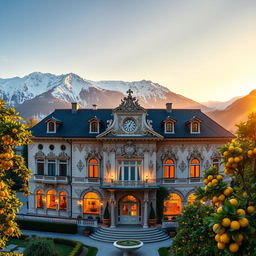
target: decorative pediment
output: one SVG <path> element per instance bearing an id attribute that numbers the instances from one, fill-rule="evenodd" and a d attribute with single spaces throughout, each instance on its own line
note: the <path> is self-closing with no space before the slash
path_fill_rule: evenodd
<path id="1" fill-rule="evenodd" d="M 35 158 L 38 159 L 44 159 L 45 158 L 45 154 L 41 151 L 39 151 L 35 154 Z"/>
<path id="2" fill-rule="evenodd" d="M 46 123 L 50 122 L 54 122 L 58 124 L 61 124 L 62 122 L 62 121 L 58 119 L 53 116 L 52 116 L 46 120 L 45 121 Z"/>
<path id="3" fill-rule="evenodd" d="M 92 158 L 97 158 L 95 159 L 101 160 L 102 158 L 102 157 L 99 153 L 94 150 L 90 151 L 85 159 L 87 161 Z"/>
<path id="4" fill-rule="evenodd" d="M 195 149 L 188 155 L 187 160 L 190 161 L 192 159 L 197 158 L 195 159 L 203 160 L 204 158 L 202 154 L 200 154 L 202 153 L 197 150 L 199 149 Z"/>
<path id="5" fill-rule="evenodd" d="M 116 108 L 115 108 L 113 112 L 146 112 L 146 110 L 139 104 L 137 99 L 135 98 L 137 97 L 132 97 L 132 94 L 133 92 L 130 88 L 127 92 L 128 96 L 121 100 L 121 104 Z"/>
<path id="6" fill-rule="evenodd" d="M 68 153 L 62 152 L 58 155 L 59 160 L 60 159 L 67 160 L 70 158 L 67 154 Z"/>
<path id="7" fill-rule="evenodd" d="M 161 121 L 164 123 L 170 122 L 175 123 L 176 121 L 176 120 L 168 116 L 165 120 Z"/>
<path id="8" fill-rule="evenodd" d="M 161 160 L 164 161 L 168 159 L 172 159 L 176 161 L 178 161 L 178 157 L 177 156 L 173 151 L 170 150 L 166 151 L 163 155 L 162 153 Z"/>
<path id="9" fill-rule="evenodd" d="M 99 123 L 102 121 L 100 120 L 95 116 L 87 121 L 90 123 L 95 122 Z"/>
<path id="10" fill-rule="evenodd" d="M 57 157 L 55 153 L 51 152 L 48 153 L 46 158 L 51 159 L 56 159 Z"/>
<path id="11" fill-rule="evenodd" d="M 193 116 L 192 119 L 189 120 L 185 123 L 188 124 L 189 124 L 193 122 L 197 122 L 201 123 L 203 121 L 201 119 L 196 117 L 197 116 Z"/>
<path id="12" fill-rule="evenodd" d="M 217 158 L 217 159 L 221 158 L 221 154 L 217 151 L 214 151 L 211 156 L 211 159 Z"/>

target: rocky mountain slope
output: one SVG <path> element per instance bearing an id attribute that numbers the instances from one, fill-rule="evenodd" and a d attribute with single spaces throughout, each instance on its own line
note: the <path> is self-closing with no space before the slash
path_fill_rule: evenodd
<path id="1" fill-rule="evenodd" d="M 70 102 L 78 102 L 84 108 L 90 108 L 92 104 L 96 104 L 101 108 L 113 108 L 120 104 L 120 101 L 124 96 L 129 88 L 133 89 L 134 94 L 139 100 L 140 104 L 146 108 L 164 108 L 166 102 L 172 102 L 175 108 L 200 108 L 204 111 L 209 111 L 210 109 L 201 104 L 183 96 L 170 91 L 169 89 L 154 82 L 145 80 L 132 82 L 116 81 L 93 81 L 84 79 L 74 73 L 60 75 L 56 75 L 48 73 L 35 72 L 21 78 L 17 77 L 5 79 L 0 79 L 0 98 L 2 98 L 10 105 L 15 106 L 18 111 L 26 118 L 34 116 L 40 119 L 51 112 L 56 108 L 70 108 Z"/>

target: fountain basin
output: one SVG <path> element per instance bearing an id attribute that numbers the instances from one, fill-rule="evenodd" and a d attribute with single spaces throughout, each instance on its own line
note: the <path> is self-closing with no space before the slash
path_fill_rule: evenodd
<path id="1" fill-rule="evenodd" d="M 123 251 L 123 256 L 127 256 L 132 252 L 142 247 L 144 243 L 138 240 L 117 240 L 119 241 L 115 241 L 113 244 L 115 247 Z"/>

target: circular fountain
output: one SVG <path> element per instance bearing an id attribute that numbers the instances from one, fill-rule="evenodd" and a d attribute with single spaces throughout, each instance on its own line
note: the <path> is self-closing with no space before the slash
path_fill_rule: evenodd
<path id="1" fill-rule="evenodd" d="M 113 244 L 115 247 L 123 251 L 123 256 L 129 256 L 130 253 L 142 247 L 144 243 L 138 240 L 117 240 L 119 241 L 115 241 Z"/>

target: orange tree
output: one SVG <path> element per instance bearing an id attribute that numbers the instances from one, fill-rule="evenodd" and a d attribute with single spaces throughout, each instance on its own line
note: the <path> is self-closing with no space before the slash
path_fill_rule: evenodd
<path id="1" fill-rule="evenodd" d="M 27 131 L 27 126 L 22 123 L 22 118 L 18 114 L 13 107 L 7 107 L 4 101 L 0 99 L 0 248 L 4 248 L 8 237 L 17 236 L 21 233 L 16 222 L 15 223 L 16 214 L 22 204 L 21 203 L 16 196 L 16 192 L 13 188 L 14 182 L 12 178 L 7 174 L 10 169 L 22 179 L 22 185 L 21 190 L 25 196 L 29 194 L 28 185 L 28 181 L 30 173 L 26 166 L 24 159 L 20 156 L 15 154 L 14 149 L 15 146 L 21 146 L 30 143 L 30 132 Z"/>
<path id="2" fill-rule="evenodd" d="M 223 157 L 223 162 L 225 166 L 224 173 L 227 177 L 223 177 L 218 174 L 217 170 L 213 167 L 206 171 L 204 177 L 205 188 L 197 188 L 197 198 L 205 201 L 209 200 L 216 210 L 211 216 L 209 220 L 212 231 L 215 235 L 216 247 L 226 255 L 256 255 L 256 237 L 255 233 L 256 227 L 256 213 L 255 209 L 256 203 L 256 113 L 252 113 L 249 117 L 247 122 L 243 122 L 238 125 L 237 138 L 220 149 Z M 224 178 L 227 182 L 223 181 Z"/>

